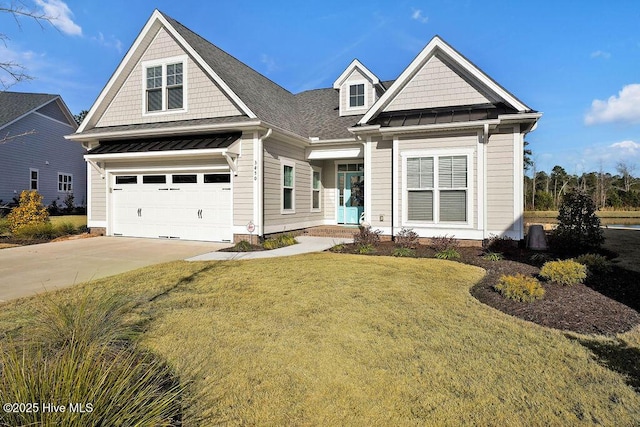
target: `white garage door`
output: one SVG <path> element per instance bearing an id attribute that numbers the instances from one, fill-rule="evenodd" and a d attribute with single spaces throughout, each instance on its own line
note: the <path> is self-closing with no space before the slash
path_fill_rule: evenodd
<path id="1" fill-rule="evenodd" d="M 152 173 L 147 174 L 120 174 L 113 177 L 111 204 L 112 220 L 112 234 L 120 236 L 163 238 L 178 238 L 188 240 L 219 241 L 231 241 L 232 237 L 231 224 L 232 193 L 229 173 L 176 173 L 170 174 Z"/>

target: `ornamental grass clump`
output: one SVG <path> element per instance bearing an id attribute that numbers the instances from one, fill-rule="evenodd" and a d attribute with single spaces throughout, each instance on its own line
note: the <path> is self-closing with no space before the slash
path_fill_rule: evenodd
<path id="1" fill-rule="evenodd" d="M 523 302 L 531 302 L 543 298 L 545 291 L 538 280 L 533 277 L 529 277 L 519 273 L 513 276 L 511 275 L 502 275 L 498 283 L 492 287 L 506 298 Z"/>
<path id="2" fill-rule="evenodd" d="M 262 245 L 264 249 L 270 250 L 279 248 L 293 245 L 297 243 L 296 239 L 292 235 L 288 234 L 285 234 L 274 237 L 265 240 Z"/>
<path id="3" fill-rule="evenodd" d="M 559 261 L 550 261 L 545 263 L 540 270 L 540 276 L 545 279 L 559 284 L 564 286 L 568 286 L 582 283 L 587 278 L 587 270 L 586 266 L 573 260 L 563 260 Z"/>

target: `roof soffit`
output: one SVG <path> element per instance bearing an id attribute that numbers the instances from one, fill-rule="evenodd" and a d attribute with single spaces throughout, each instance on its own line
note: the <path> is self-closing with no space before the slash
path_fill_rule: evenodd
<path id="1" fill-rule="evenodd" d="M 416 57 L 362 118 L 357 124 L 365 125 L 385 108 L 401 91 L 432 57 L 436 56 L 458 73 L 477 90 L 494 100 L 503 102 L 520 112 L 532 111 L 528 107 L 487 75 L 462 55 L 445 42 L 440 37 L 435 36 Z"/>

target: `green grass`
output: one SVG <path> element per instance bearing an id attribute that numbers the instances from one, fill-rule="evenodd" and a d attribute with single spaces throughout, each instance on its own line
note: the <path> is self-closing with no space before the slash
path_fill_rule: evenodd
<path id="1" fill-rule="evenodd" d="M 603 211 L 597 211 L 597 215 L 600 219 L 602 225 L 617 224 L 623 224 L 627 225 L 640 224 L 640 210 L 630 211 L 624 211 L 607 210 Z M 524 214 L 524 222 L 544 222 L 553 224 L 557 223 L 558 211 L 526 211 Z"/>
<path id="2" fill-rule="evenodd" d="M 53 225 L 66 224 L 70 224 L 77 228 L 87 225 L 87 215 L 64 215 L 62 216 L 50 216 L 50 221 Z"/>
<path id="3" fill-rule="evenodd" d="M 626 382 L 622 375 L 606 368 L 591 348 L 620 342 L 637 353 L 640 348 L 640 329 L 613 339 L 570 335 L 516 319 L 481 304 L 469 295 L 469 288 L 483 276 L 483 270 L 449 261 L 324 253 L 275 259 L 197 263 L 177 262 L 142 269 L 58 292 L 61 298 L 70 297 L 83 288 L 98 295 L 117 295 L 136 303 L 130 315 L 143 320 L 146 327 L 141 344 L 167 359 L 183 381 L 188 381 L 190 405 L 185 408 L 184 425 L 489 425 L 638 425 L 640 421 L 640 397 Z M 26 333 L 35 309 L 30 299 L 4 305 L 0 313 L 0 329 Z"/>

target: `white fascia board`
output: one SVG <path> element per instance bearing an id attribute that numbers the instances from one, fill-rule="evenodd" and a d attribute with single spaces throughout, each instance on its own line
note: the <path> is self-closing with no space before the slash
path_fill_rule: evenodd
<path id="1" fill-rule="evenodd" d="M 100 154 L 88 154 L 83 157 L 88 161 L 113 160 L 146 159 L 189 157 L 193 157 L 209 155 L 223 156 L 229 151 L 225 148 L 223 149 L 205 149 L 183 150 L 168 151 L 146 152 L 124 153 Z"/>
<path id="2" fill-rule="evenodd" d="M 324 148 L 308 148 L 306 151 L 306 158 L 309 160 L 326 160 L 331 159 L 354 158 L 364 158 L 364 153 L 362 144 L 357 144 L 360 146 L 348 147 Z"/>
<path id="3" fill-rule="evenodd" d="M 344 138 L 328 139 L 322 140 L 318 138 L 319 139 L 310 138 L 311 140 L 311 147 L 316 146 L 329 144 L 333 144 L 340 143 L 338 144 L 351 143 L 358 143 L 358 141 L 354 138 Z"/>
<path id="4" fill-rule="evenodd" d="M 502 123 L 511 122 L 533 121 L 537 121 L 542 117 L 542 113 L 522 113 L 518 114 L 509 114 L 499 115 L 498 118 Z"/>
<path id="5" fill-rule="evenodd" d="M 126 137 L 166 136 L 188 133 L 203 133 L 211 131 L 219 131 L 223 130 L 230 131 L 240 131 L 251 130 L 262 126 L 260 121 L 249 121 L 251 122 L 224 123 L 212 125 L 208 124 L 195 126 L 186 126 L 163 128 L 146 129 L 122 131 L 116 131 L 86 134 L 73 134 L 64 136 L 67 139 L 81 141 L 95 141 L 101 139 L 108 139 Z"/>
<path id="6" fill-rule="evenodd" d="M 371 80 L 372 84 L 375 85 L 379 84 L 379 78 L 363 65 L 358 59 L 354 59 L 351 63 L 336 80 L 333 84 L 333 89 L 340 89 L 345 80 L 348 78 L 355 69 L 359 69 L 367 78 Z"/>
<path id="7" fill-rule="evenodd" d="M 498 95 L 517 110 L 524 112 L 530 109 L 490 78 L 473 64 L 436 35 L 402 73 L 391 86 L 378 100 L 366 114 L 360 119 L 359 124 L 365 124 L 384 108 L 399 92 L 420 68 L 439 50 L 449 57 L 453 62 L 457 64 L 483 85 Z"/>
<path id="8" fill-rule="evenodd" d="M 483 129 L 485 124 L 488 124 L 493 129 L 502 123 L 499 119 L 490 120 L 467 122 L 460 122 L 437 124 L 412 126 L 380 128 L 379 132 L 383 135 L 391 135 L 412 134 L 433 131 L 446 131 L 462 129 L 469 129 L 478 128 Z"/>

